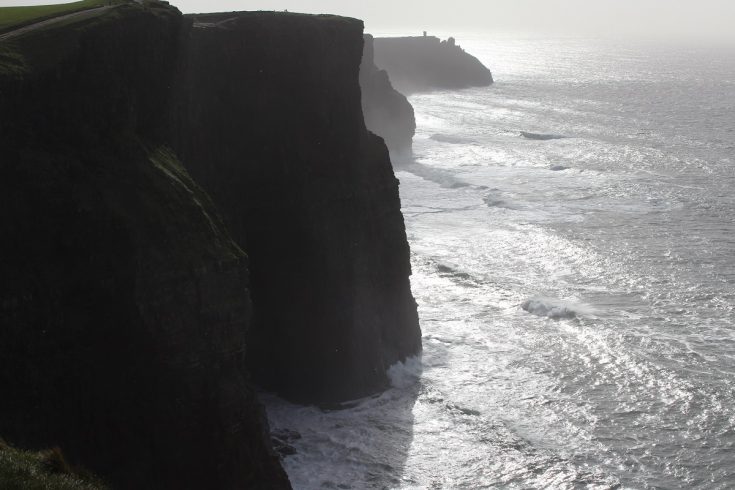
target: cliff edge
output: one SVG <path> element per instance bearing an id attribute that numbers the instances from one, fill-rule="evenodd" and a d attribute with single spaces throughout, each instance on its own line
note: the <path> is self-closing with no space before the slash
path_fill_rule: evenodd
<path id="1" fill-rule="evenodd" d="M 390 37 L 374 39 L 374 51 L 375 63 L 379 68 L 387 71 L 394 86 L 403 94 L 435 89 L 457 89 L 478 86 L 487 86 L 493 83 L 492 73 L 477 58 L 469 54 L 456 44 L 453 37 L 443 41 L 436 37 L 424 35 L 420 37 Z"/>

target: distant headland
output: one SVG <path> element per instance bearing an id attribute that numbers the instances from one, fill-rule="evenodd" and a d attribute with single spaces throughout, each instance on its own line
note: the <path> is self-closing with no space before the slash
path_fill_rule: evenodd
<path id="1" fill-rule="evenodd" d="M 478 59 L 463 50 L 452 37 L 445 40 L 424 34 L 423 36 L 374 38 L 374 55 L 375 63 L 379 68 L 387 71 L 394 87 L 404 94 L 436 89 L 458 89 L 476 86 L 487 86 L 493 83 L 492 73 Z"/>

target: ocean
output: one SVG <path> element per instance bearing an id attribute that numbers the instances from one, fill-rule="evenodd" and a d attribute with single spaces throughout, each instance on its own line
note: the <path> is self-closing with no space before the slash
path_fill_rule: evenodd
<path id="1" fill-rule="evenodd" d="M 735 485 L 735 49 L 715 46 L 508 36 L 456 36 L 458 43 L 492 69 L 496 82 L 492 87 L 411 95 L 418 122 L 413 161 L 395 162 L 412 256 L 412 289 L 419 305 L 424 349 L 422 357 L 391 368 L 392 390 L 332 411 L 294 405 L 265 395 L 271 429 L 296 450 L 283 461 L 295 489 L 668 488 L 734 489 Z"/>

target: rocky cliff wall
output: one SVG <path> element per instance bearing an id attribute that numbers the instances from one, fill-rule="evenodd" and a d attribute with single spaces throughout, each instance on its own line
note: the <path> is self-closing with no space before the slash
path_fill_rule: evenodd
<path id="1" fill-rule="evenodd" d="M 383 138 L 392 156 L 398 158 L 411 157 L 412 139 L 415 133 L 416 125 L 413 108 L 404 95 L 393 88 L 387 72 L 378 68 L 375 64 L 374 55 L 373 37 L 367 33 L 364 37 L 364 47 L 359 80 L 362 93 L 362 107 L 366 127 L 374 133 Z"/>
<path id="2" fill-rule="evenodd" d="M 195 179 L 212 195 L 237 239 L 250 256 L 254 322 L 249 338 L 249 366 L 261 385 L 294 400 L 323 403 L 342 401 L 374 392 L 387 385 L 386 370 L 390 365 L 420 351 L 420 335 L 415 303 L 411 295 L 409 254 L 396 182 L 384 141 L 367 131 L 362 117 L 359 71 L 363 48 L 362 23 L 351 18 L 256 12 L 195 16 L 177 95 L 179 101 L 177 150 Z"/>
<path id="3" fill-rule="evenodd" d="M 289 484 L 271 448 L 265 418 L 250 385 L 246 364 L 262 385 L 292 399 L 324 403 L 337 402 L 374 392 L 386 386 L 386 368 L 420 351 L 418 319 L 409 284 L 409 254 L 395 179 L 384 142 L 364 128 L 358 76 L 363 47 L 361 22 L 337 17 L 257 13 L 204 16 L 189 20 L 162 3 L 125 4 L 35 30 L 0 43 L 0 220 L 5 226 L 0 251 L 0 379 L 0 435 L 26 449 L 60 446 L 71 462 L 92 468 L 117 488 L 288 488 Z M 199 184 L 208 190 L 225 216 L 224 222 Z"/>
<path id="4" fill-rule="evenodd" d="M 174 71 L 186 25 L 176 10 L 150 3 L 148 8 L 132 5 L 118 7 L 84 20 L 45 28 L 0 44 L 0 221 L 3 227 L 0 260 L 0 435 L 25 448 L 61 447 L 70 462 L 93 469 L 116 488 L 202 489 L 289 488 L 288 481 L 269 445 L 268 426 L 245 373 L 245 339 L 251 310 L 246 256 L 231 239 L 209 198 L 190 178 L 173 153 L 166 148 Z"/>
<path id="5" fill-rule="evenodd" d="M 456 45 L 453 38 L 443 41 L 433 36 L 417 37 L 374 38 L 375 64 L 381 69 L 386 70 L 394 86 L 403 94 L 435 89 L 457 89 L 478 86 L 486 86 L 494 83 L 490 71 L 479 60 Z"/>

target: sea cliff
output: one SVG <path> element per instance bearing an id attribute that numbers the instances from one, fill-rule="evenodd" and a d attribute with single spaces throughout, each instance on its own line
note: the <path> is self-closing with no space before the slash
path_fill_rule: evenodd
<path id="1" fill-rule="evenodd" d="M 249 367 L 259 384 L 294 401 L 332 403 L 371 394 L 387 385 L 386 368 L 420 351 L 420 335 L 415 303 L 411 294 L 409 253 L 396 181 L 384 141 L 367 131 L 362 115 L 359 72 L 363 49 L 363 24 L 356 19 L 283 13 L 252 12 L 193 16 L 194 26 L 188 38 L 189 47 L 178 84 L 181 103 L 179 137 L 176 148 L 195 179 L 212 195 L 238 241 L 250 255 L 254 313 L 249 339 Z"/>
<path id="2" fill-rule="evenodd" d="M 71 464 L 90 467 L 115 488 L 289 488 L 289 483 L 272 449 L 266 421 L 249 378 L 291 399 L 331 404 L 385 388 L 387 366 L 420 351 L 418 319 L 409 286 L 410 264 L 395 176 L 383 141 L 366 130 L 361 113 L 358 74 L 363 47 L 361 22 L 337 17 L 250 13 L 188 18 L 161 2 L 141 4 L 127 3 L 31 31 L 0 44 L 0 210 L 5 231 L 0 248 L 0 396 L 0 435 L 26 450 L 60 446 Z"/>
<path id="3" fill-rule="evenodd" d="M 360 70 L 360 85 L 362 92 L 362 108 L 366 125 L 368 129 L 383 138 L 394 159 L 398 158 L 411 157 L 412 139 L 415 133 L 416 127 L 415 117 L 413 108 L 405 96 L 394 88 L 386 71 L 380 69 L 375 65 L 374 52 L 374 37 L 366 33 L 364 37 L 364 46 L 362 62 Z"/>
<path id="4" fill-rule="evenodd" d="M 374 39 L 374 55 L 375 63 L 381 70 L 386 70 L 394 86 L 403 94 L 435 89 L 458 89 L 476 86 L 486 86 L 493 83 L 492 73 L 477 58 L 469 54 L 456 44 L 453 37 L 443 41 L 436 37 L 424 35 L 417 37 L 390 37 Z"/>
<path id="5" fill-rule="evenodd" d="M 266 422 L 245 372 L 245 340 L 251 312 L 246 254 L 233 241 L 208 196 L 193 182 L 167 145 L 171 92 L 184 22 L 176 10 L 162 6 L 122 5 L 96 16 L 36 30 L 3 45 L 6 55 L 0 80 L 0 211 L 4 228 L 0 268 L 0 434 L 16 445 L 33 449 L 60 446 L 71 464 L 92 468 L 115 488 L 244 488 L 266 482 L 274 488 L 288 488 L 288 481 L 269 445 Z"/>

